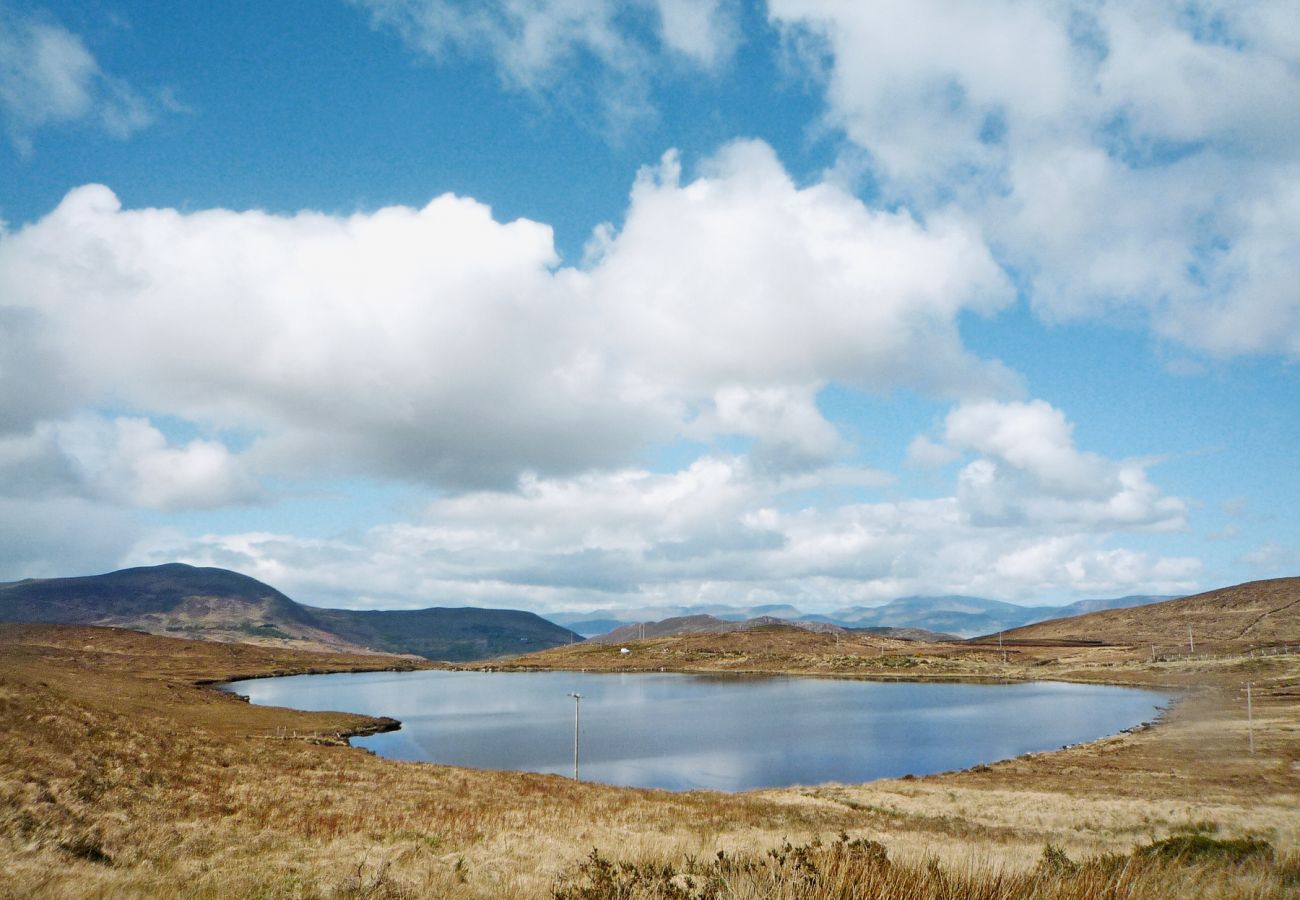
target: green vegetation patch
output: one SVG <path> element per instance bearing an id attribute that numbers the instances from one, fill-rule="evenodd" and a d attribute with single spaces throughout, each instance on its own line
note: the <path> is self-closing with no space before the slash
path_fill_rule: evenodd
<path id="1" fill-rule="evenodd" d="M 1202 833 L 1182 833 L 1136 848 L 1134 856 L 1180 862 L 1215 862 L 1238 864 L 1256 860 L 1273 860 L 1275 853 L 1272 844 L 1268 841 L 1252 837 L 1229 839 L 1214 838 Z"/>
<path id="2" fill-rule="evenodd" d="M 261 637 L 271 637 L 289 639 L 291 636 L 273 624 L 267 623 L 256 624 L 249 622 L 244 622 L 237 626 L 234 630 L 244 634 Z"/>

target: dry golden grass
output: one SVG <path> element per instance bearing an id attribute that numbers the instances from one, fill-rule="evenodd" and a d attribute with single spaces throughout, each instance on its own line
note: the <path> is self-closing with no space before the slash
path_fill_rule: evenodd
<path id="1" fill-rule="evenodd" d="M 725 795 L 711 792 L 672 793 L 581 784 L 556 776 L 474 770 L 382 760 L 337 739 L 373 724 L 363 716 L 254 707 L 195 682 L 263 674 L 413 665 L 409 660 L 319 655 L 166 639 L 127 632 L 48 626 L 0 626 L 0 896 L 387 897 L 692 896 L 685 885 L 717 876 L 710 897 L 1021 896 L 1172 896 L 1281 897 L 1295 892 L 1300 799 L 1296 658 L 1149 666 L 1082 649 L 1057 650 L 1050 665 L 1016 661 L 1007 665 L 1085 679 L 1199 685 L 1158 727 L 1073 749 L 927 778 Z M 1185 863 L 1130 858 L 1133 847 L 1192 830 L 1228 841 L 1255 835 L 1271 842 L 1277 857 Z M 1257 685 L 1257 754 L 1249 756 L 1234 687 L 1248 677 Z M 880 870 L 830 840 L 838 832 L 884 844 L 892 864 Z M 612 865 L 630 864 L 645 876 L 630 887 L 601 882 L 588 857 L 595 846 Z M 935 656 L 956 666 L 955 674 L 998 677 L 1002 662 L 987 654 L 963 664 L 960 658 Z M 1077 863 L 1110 852 L 1074 872 L 1039 865 L 1048 843 Z M 792 855 L 803 846 L 820 874 L 811 882 Z M 793 643 L 782 652 L 816 657 L 822 650 Z M 735 866 L 709 868 L 722 850 Z"/>
<path id="2" fill-rule="evenodd" d="M 1145 606 L 1104 611 L 1029 625 L 1006 633 L 1009 639 L 1045 640 L 1086 640 L 1125 644 L 1156 645 L 1158 652 L 1189 652 L 1187 633 L 1190 627 L 1193 641 L 1205 652 L 1260 645 L 1300 643 L 1300 576 L 1250 582 L 1175 600 Z"/>
<path id="3" fill-rule="evenodd" d="M 1285 896 L 1298 874 L 1289 864 L 1279 865 L 1267 843 L 1254 840 L 1223 841 L 1198 834 L 1185 834 L 1144 846 L 1127 855 L 1103 855 L 1079 862 L 1048 844 L 1035 867 L 1017 871 L 977 864 L 945 865 L 933 856 L 922 863 L 894 863 L 883 843 L 841 835 L 829 845 L 817 840 L 797 847 L 787 842 L 763 855 L 719 853 L 711 860 L 688 857 L 679 861 L 612 862 L 595 852 L 572 870 L 562 874 L 554 894 L 557 900 L 600 898 L 704 900 L 721 897 L 772 900 L 869 900 L 873 898 L 951 898 L 955 900 L 1018 900 L 1024 898 L 1087 900 L 1103 897 L 1174 897 Z"/>

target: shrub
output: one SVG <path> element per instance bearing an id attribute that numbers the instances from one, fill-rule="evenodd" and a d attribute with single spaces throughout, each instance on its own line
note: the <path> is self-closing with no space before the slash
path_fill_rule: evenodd
<path id="1" fill-rule="evenodd" d="M 1236 864 L 1254 860 L 1271 861 L 1274 857 L 1274 848 L 1268 841 L 1251 837 L 1232 839 L 1216 839 L 1201 833 L 1175 835 L 1137 848 L 1133 855 L 1140 857 L 1188 863 L 1203 861 Z"/>

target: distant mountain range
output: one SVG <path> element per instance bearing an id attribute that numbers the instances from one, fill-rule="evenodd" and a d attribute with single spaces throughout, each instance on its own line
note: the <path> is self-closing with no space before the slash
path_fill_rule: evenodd
<path id="1" fill-rule="evenodd" d="M 1115 598 L 1082 600 L 1063 606 L 1024 606 L 980 597 L 949 595 L 903 597 L 875 607 L 851 607 L 824 614 L 807 614 L 787 604 L 760 605 L 751 607 L 703 606 L 660 607 L 626 611 L 604 610 L 582 613 L 557 613 L 549 615 L 550 619 L 588 637 L 606 634 L 625 625 L 637 625 L 644 621 L 658 621 L 705 616 L 718 620 L 736 622 L 765 617 L 802 622 L 819 622 L 851 628 L 918 629 L 942 634 L 970 637 L 1015 628 L 1036 622 L 1103 610 L 1133 607 L 1173 599 L 1168 596 L 1136 595 Z"/>
<path id="2" fill-rule="evenodd" d="M 770 616 L 761 616 L 738 621 L 725 620 L 711 615 L 702 614 L 682 617 L 673 617 L 658 621 L 623 625 L 605 634 L 592 637 L 591 642 L 613 644 L 664 637 L 692 634 L 713 634 L 739 632 L 772 627 L 792 627 L 815 632 L 832 632 L 851 633 L 855 631 L 868 631 L 877 635 L 905 640 L 939 641 L 953 639 L 953 635 L 936 633 L 914 628 L 877 627 L 854 629 L 827 622 L 802 620 L 791 620 Z"/>
<path id="3" fill-rule="evenodd" d="M 96 576 L 28 580 L 0 584 L 0 621 L 14 621 L 117 626 L 171 636 L 318 649 L 396 653 L 450 661 L 478 659 L 544 649 L 581 639 L 579 635 L 527 611 L 476 608 L 432 608 L 417 610 L 366 611 L 318 608 L 301 605 L 274 588 L 248 576 L 224 569 L 171 564 L 152 567 L 133 568 Z"/>

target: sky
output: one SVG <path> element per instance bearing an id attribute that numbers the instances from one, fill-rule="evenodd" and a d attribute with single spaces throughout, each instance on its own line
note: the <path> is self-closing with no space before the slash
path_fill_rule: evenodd
<path id="1" fill-rule="evenodd" d="M 1278 2 L 827 0 L 328 0 L 172 5 L 130 0 L 0 3 L 0 580 L 86 574 L 172 561 L 237 569 L 312 605 L 363 608 L 488 605 L 546 612 L 784 603 L 815 613 L 924 594 L 970 594 L 1031 605 L 1134 594 L 1184 594 L 1300 570 L 1300 5 Z"/>

